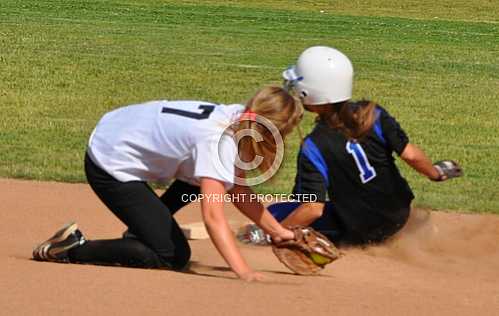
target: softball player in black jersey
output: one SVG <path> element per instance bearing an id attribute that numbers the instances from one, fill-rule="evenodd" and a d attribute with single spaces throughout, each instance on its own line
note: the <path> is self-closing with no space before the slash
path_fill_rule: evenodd
<path id="1" fill-rule="evenodd" d="M 318 114 L 315 128 L 304 140 L 299 153 L 297 163 L 297 172 L 294 189 L 295 194 L 312 194 L 316 196 L 316 202 L 290 205 L 278 204 L 269 208 L 273 215 L 285 225 L 310 225 L 322 232 L 335 242 L 350 244 L 363 244 L 382 241 L 402 229 L 409 216 L 411 202 L 414 196 L 407 182 L 400 174 L 394 162 L 394 152 L 413 168 L 431 180 L 440 181 L 460 175 L 460 169 L 450 173 L 444 171 L 438 165 L 434 166 L 422 150 L 410 143 L 407 135 L 396 120 L 381 106 L 369 101 L 351 102 L 353 75 L 353 67 L 347 56 L 332 47 L 317 46 L 306 49 L 300 56 L 297 64 L 284 72 L 285 84 L 299 96 L 307 110 Z"/>

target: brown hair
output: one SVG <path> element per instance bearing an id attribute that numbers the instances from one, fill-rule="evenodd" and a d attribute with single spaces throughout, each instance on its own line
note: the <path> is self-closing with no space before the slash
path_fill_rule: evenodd
<path id="1" fill-rule="evenodd" d="M 361 139 L 366 136 L 372 127 L 375 121 L 375 113 L 376 103 L 371 101 L 363 100 L 356 102 L 347 101 L 328 105 L 321 105 L 320 111 L 316 111 L 319 115 L 319 120 L 326 122 L 331 127 L 339 131 L 348 139 Z"/>
<path id="2" fill-rule="evenodd" d="M 276 128 L 283 139 L 298 125 L 301 120 L 304 111 L 301 103 L 281 87 L 273 86 L 268 86 L 258 91 L 246 104 L 246 111 L 262 117 L 272 123 Z M 271 168 L 277 153 L 277 145 L 270 129 L 256 120 L 242 120 L 236 130 L 248 129 L 257 134 L 262 136 L 263 141 L 257 141 L 252 137 L 243 137 L 239 143 L 239 153 L 243 160 L 251 161 L 257 155 L 264 158 L 258 168 L 262 173 Z"/>

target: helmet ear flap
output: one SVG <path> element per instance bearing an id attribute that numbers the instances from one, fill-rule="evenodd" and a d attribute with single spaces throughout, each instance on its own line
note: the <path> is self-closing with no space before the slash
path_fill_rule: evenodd
<path id="1" fill-rule="evenodd" d="M 300 81 L 303 80 L 303 77 L 298 75 L 296 72 L 296 66 L 291 66 L 282 73 L 283 79 L 284 77 L 283 87 L 286 91 L 290 91 L 295 90 Z"/>
<path id="2" fill-rule="evenodd" d="M 283 82 L 283 89 L 287 91 L 288 92 L 290 92 L 294 90 L 294 82 L 292 80 L 284 79 Z"/>

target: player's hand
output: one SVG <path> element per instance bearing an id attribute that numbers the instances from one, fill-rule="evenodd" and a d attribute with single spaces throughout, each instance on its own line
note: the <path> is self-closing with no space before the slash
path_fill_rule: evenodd
<path id="1" fill-rule="evenodd" d="M 293 231 L 289 229 L 283 227 L 279 234 L 280 235 L 272 236 L 272 240 L 275 242 L 281 242 L 287 240 L 291 240 L 295 239 L 295 235 Z"/>
<path id="2" fill-rule="evenodd" d="M 239 274 L 238 275 L 239 278 L 247 282 L 253 282 L 257 281 L 257 282 L 261 281 L 265 281 L 266 279 L 264 275 L 262 273 L 251 270 L 250 271 Z"/>

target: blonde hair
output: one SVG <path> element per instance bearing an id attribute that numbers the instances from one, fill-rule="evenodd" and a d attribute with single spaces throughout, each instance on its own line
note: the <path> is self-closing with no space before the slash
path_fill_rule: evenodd
<path id="1" fill-rule="evenodd" d="M 271 122 L 279 132 L 283 140 L 300 122 L 304 111 L 301 103 L 281 87 L 273 86 L 269 86 L 261 89 L 246 103 L 246 110 L 264 118 Z M 263 159 L 258 168 L 260 172 L 265 172 L 271 168 L 277 153 L 277 145 L 270 129 L 259 122 L 251 120 L 241 120 L 237 130 L 248 129 L 255 133 L 262 136 L 263 141 L 257 141 L 252 137 L 243 137 L 239 143 L 239 154 L 242 159 L 250 161 L 257 155 L 262 157 Z"/>
<path id="2" fill-rule="evenodd" d="M 319 112 L 319 119 L 327 123 L 331 127 L 339 131 L 348 139 L 361 139 L 367 135 L 374 124 L 376 103 L 371 101 L 364 100 L 357 102 L 353 102 L 349 101 L 322 106 L 325 109 Z"/>

